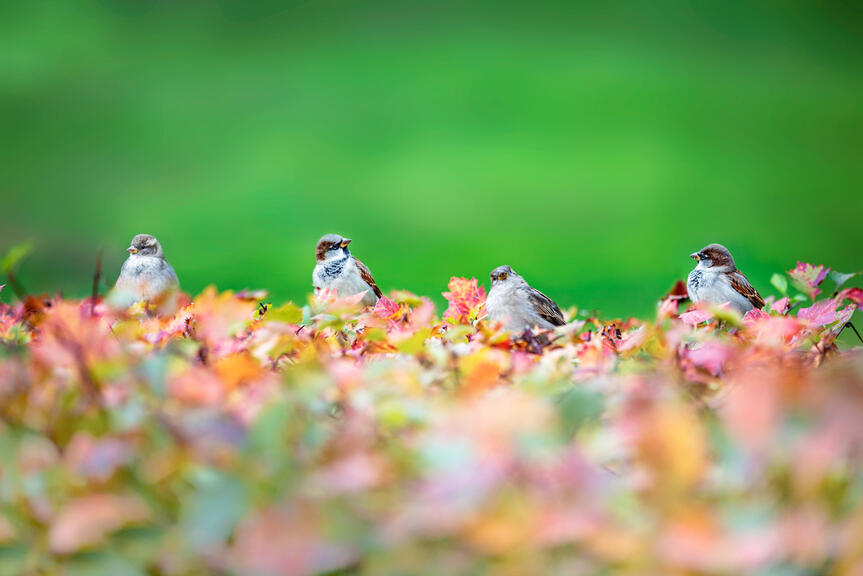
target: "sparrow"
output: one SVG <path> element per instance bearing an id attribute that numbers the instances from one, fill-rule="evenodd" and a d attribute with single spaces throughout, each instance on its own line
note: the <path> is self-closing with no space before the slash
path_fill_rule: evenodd
<path id="1" fill-rule="evenodd" d="M 316 265 L 313 272 L 313 287 L 316 294 L 325 289 L 335 290 L 340 298 L 366 292 L 361 302 L 363 306 L 374 306 L 382 295 L 369 270 L 364 264 L 352 256 L 348 248 L 352 240 L 336 234 L 327 234 L 318 241 L 316 249 Z"/>
<path id="2" fill-rule="evenodd" d="M 486 302 L 486 306 L 489 320 L 503 323 L 505 329 L 512 332 L 519 332 L 537 327 L 541 329 L 549 329 L 566 324 L 564 316 L 557 305 L 548 297 L 532 287 L 507 264 L 491 271 L 491 285 Z"/>
<path id="3" fill-rule="evenodd" d="M 702 301 L 718 305 L 726 303 L 742 315 L 755 308 L 761 309 L 765 302 L 742 273 L 738 270 L 730 253 L 725 247 L 719 244 L 710 244 L 689 256 L 699 262 L 687 278 L 687 290 L 690 298 L 695 304 Z"/>
<path id="4" fill-rule="evenodd" d="M 115 288 L 116 291 L 132 298 L 136 301 L 152 301 L 179 290 L 179 282 L 175 271 L 165 258 L 163 250 L 156 238 L 148 234 L 138 234 L 132 240 L 126 251 L 130 254 L 122 266 Z"/>

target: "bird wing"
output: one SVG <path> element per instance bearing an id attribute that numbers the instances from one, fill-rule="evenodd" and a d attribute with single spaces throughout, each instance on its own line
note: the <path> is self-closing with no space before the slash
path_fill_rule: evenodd
<path id="1" fill-rule="evenodd" d="M 179 286 L 179 282 L 178 277 L 174 269 L 170 264 L 165 261 L 166 271 L 172 285 Z"/>
<path id="2" fill-rule="evenodd" d="M 383 296 L 381 291 L 375 282 L 369 270 L 362 262 L 355 258 L 355 262 L 357 267 L 360 271 L 361 277 L 371 288 L 378 298 Z"/>
<path id="3" fill-rule="evenodd" d="M 756 308 L 761 309 L 764 305 L 764 300 L 741 272 L 735 271 L 729 275 L 731 286 L 735 291 L 744 297 Z"/>
<path id="4" fill-rule="evenodd" d="M 566 321 L 559 307 L 548 296 L 529 286 L 528 292 L 528 296 L 531 303 L 537 313 L 551 324 L 557 326 L 565 325 Z"/>

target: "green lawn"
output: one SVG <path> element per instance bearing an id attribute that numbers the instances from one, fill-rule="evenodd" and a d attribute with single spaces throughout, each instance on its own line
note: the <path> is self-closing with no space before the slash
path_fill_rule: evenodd
<path id="1" fill-rule="evenodd" d="M 353 252 L 368 264 L 384 291 L 397 288 L 438 296 L 451 275 L 478 276 L 487 286 L 489 269 L 506 262 L 560 303 L 624 315 L 649 313 L 658 297 L 692 266 L 686 255 L 710 241 L 725 242 L 756 287 L 769 294 L 769 276 L 803 259 L 847 271 L 861 269 L 863 156 L 862 15 L 830 3 L 758 6 L 747 3 L 605 3 L 594 10 L 532 3 L 296 2 L 279 12 L 276 2 L 9 2 L 0 8 L 0 249 L 29 238 L 38 246 L 20 274 L 30 290 L 86 294 L 98 248 L 105 249 L 106 273 L 114 280 L 131 236 L 144 231 L 158 236 L 188 292 L 215 283 L 219 288 L 268 287 L 277 299 L 303 299 L 310 288 L 314 243 L 331 230 L 354 238 Z"/>

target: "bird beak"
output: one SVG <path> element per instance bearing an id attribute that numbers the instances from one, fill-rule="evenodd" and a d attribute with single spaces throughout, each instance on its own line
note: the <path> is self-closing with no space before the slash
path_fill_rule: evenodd
<path id="1" fill-rule="evenodd" d="M 700 257 L 699 257 L 698 253 L 692 253 L 691 255 L 690 253 L 690 258 L 691 258 L 697 261 L 700 261 Z"/>
<path id="2" fill-rule="evenodd" d="M 130 254 L 136 254 L 140 251 L 138 249 L 132 246 L 131 246 L 127 248 L 127 252 Z"/>
<path id="3" fill-rule="evenodd" d="M 342 247 L 340 248 L 345 248 L 350 244 L 352 240 L 347 238 L 343 238 L 340 245 Z"/>

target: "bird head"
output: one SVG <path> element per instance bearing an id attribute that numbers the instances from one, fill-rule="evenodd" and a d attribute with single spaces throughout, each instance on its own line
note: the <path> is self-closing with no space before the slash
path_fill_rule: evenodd
<path id="1" fill-rule="evenodd" d="M 327 234 L 320 239 L 316 248 L 316 261 L 321 262 L 327 260 L 337 259 L 345 256 L 349 254 L 348 246 L 352 240 L 337 234 Z"/>
<path id="2" fill-rule="evenodd" d="M 162 257 L 163 255 L 162 247 L 154 236 L 147 234 L 137 234 L 132 240 L 130 245 L 127 249 L 130 255 L 151 256 L 157 256 Z"/>

